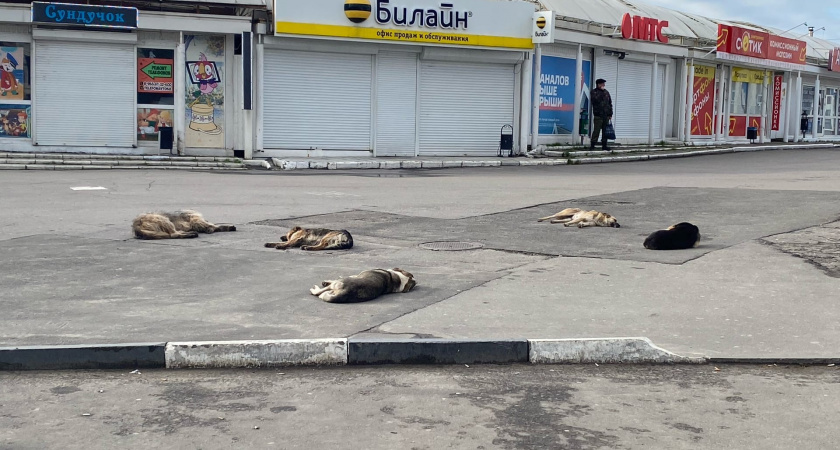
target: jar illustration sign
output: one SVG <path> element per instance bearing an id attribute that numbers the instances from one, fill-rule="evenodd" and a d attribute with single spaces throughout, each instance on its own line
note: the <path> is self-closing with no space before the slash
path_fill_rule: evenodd
<path id="1" fill-rule="evenodd" d="M 221 134 L 221 129 L 214 123 L 214 108 L 212 105 L 202 104 L 195 104 L 191 106 L 191 112 L 189 128 L 196 131 L 213 135 Z"/>

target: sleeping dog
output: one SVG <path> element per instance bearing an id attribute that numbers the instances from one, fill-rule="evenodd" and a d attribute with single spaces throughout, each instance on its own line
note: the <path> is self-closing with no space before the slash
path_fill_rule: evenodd
<path id="1" fill-rule="evenodd" d="M 353 239 L 350 233 L 345 230 L 332 230 L 319 228 L 311 229 L 306 229 L 299 227 L 293 227 L 286 235 L 281 237 L 281 242 L 266 243 L 264 247 L 280 249 L 284 249 L 298 247 L 306 251 L 329 250 L 338 250 L 349 249 L 353 247 Z"/>
<path id="2" fill-rule="evenodd" d="M 184 210 L 172 213 L 162 212 L 142 214 L 134 219 L 132 226 L 132 230 L 136 238 L 153 240 L 160 239 L 186 239 L 198 237 L 199 233 L 230 232 L 236 231 L 236 227 L 232 225 L 210 223 L 198 212 L 190 210 Z"/>
<path id="3" fill-rule="evenodd" d="M 596 211 L 584 211 L 578 208 L 567 208 L 551 216 L 540 218 L 537 222 L 542 222 L 548 220 L 553 224 L 558 223 L 562 223 L 567 227 L 576 225 L 580 228 L 592 226 L 609 227 L 621 228 L 616 218 L 608 214 Z"/>
<path id="4" fill-rule="evenodd" d="M 416 283 L 412 274 L 398 268 L 390 270 L 378 269 L 364 271 L 359 274 L 337 280 L 326 280 L 322 282 L 322 287 L 315 286 L 309 291 L 314 295 L 329 303 L 355 303 L 369 301 L 388 293 L 406 293 L 415 287 Z"/>
<path id="5" fill-rule="evenodd" d="M 669 250 L 688 249 L 696 246 L 700 239 L 699 228 L 691 223 L 683 222 L 672 226 L 664 230 L 659 230 L 648 236 L 644 242 L 644 247 L 651 250 Z"/>

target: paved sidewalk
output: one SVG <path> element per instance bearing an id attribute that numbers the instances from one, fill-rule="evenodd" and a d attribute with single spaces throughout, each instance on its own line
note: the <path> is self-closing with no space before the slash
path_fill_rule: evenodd
<path id="1" fill-rule="evenodd" d="M 648 337 L 658 346 L 683 355 L 725 358 L 837 358 L 840 338 L 836 242 L 840 241 L 840 152 L 824 150 L 792 154 L 788 152 L 717 156 L 699 165 L 685 160 L 573 170 L 526 169 L 486 176 L 487 170 L 442 176 L 407 175 L 383 178 L 334 173 L 328 176 L 285 177 L 229 174 L 147 174 L 63 173 L 61 179 L 21 173 L 4 187 L 15 196 L 0 198 L 2 233 L 0 240 L 0 346 L 225 340 L 363 337 L 368 338 L 409 338 L 532 339 Z M 320 302 L 307 292 L 317 282 L 375 267 L 400 267 L 417 275 L 418 289 L 361 304 L 335 305 Z M 133 240 L 128 230 L 131 217 L 150 208 L 195 207 L 213 220 L 237 223 L 239 230 L 187 240 L 152 242 Z M 343 227 L 352 230 L 357 245 L 350 252 L 279 251 L 262 247 L 293 225 Z M 703 238 L 698 248 L 680 252 L 650 252 L 640 246 L 647 233 L 684 219 L 699 224 Z M 536 218 L 570 206 L 604 210 L 619 217 L 622 228 L 576 229 L 536 222 Z M 482 249 L 458 252 L 434 252 L 418 247 L 429 241 L 459 241 L 481 243 Z M 68 187 L 107 185 L 107 191 L 73 192 Z"/>

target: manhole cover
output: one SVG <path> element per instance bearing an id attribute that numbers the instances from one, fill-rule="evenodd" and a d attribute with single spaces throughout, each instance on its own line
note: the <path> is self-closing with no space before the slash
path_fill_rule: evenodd
<path id="1" fill-rule="evenodd" d="M 442 241 L 437 242 L 431 242 L 420 244 L 419 247 L 427 250 L 440 251 L 458 251 L 478 249 L 483 248 L 483 244 L 472 242 Z"/>

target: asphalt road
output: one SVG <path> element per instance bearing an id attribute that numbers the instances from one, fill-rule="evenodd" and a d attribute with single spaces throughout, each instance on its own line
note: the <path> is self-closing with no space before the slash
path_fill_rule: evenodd
<path id="1" fill-rule="evenodd" d="M 602 449 L 835 449 L 840 435 L 835 419 L 840 415 L 840 371 L 837 367 L 697 366 L 509 366 L 383 367 L 316 369 L 291 369 L 280 371 L 174 371 L 47 373 L 0 373 L 0 450 L 61 449 L 220 449 L 224 448 L 295 449 L 551 449 L 587 450 Z"/>

